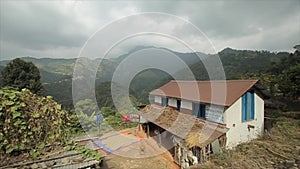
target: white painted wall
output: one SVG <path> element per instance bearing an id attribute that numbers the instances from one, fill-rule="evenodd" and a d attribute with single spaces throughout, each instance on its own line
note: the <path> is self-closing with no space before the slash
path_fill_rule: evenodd
<path id="1" fill-rule="evenodd" d="M 255 96 L 255 115 L 254 120 L 251 120 L 246 122 L 242 122 L 242 99 L 240 98 L 231 106 L 224 112 L 224 121 L 226 125 L 227 128 L 230 130 L 226 133 L 227 139 L 226 147 L 231 149 L 240 143 L 249 141 L 258 137 L 258 136 L 263 134 L 264 124 L 264 102 L 256 93 Z M 250 128 L 250 130 L 248 130 L 248 125 L 250 125 L 254 126 L 254 128 Z"/>
<path id="2" fill-rule="evenodd" d="M 187 100 L 182 100 L 181 103 L 181 107 L 187 109 L 192 110 L 192 102 Z"/>
<path id="3" fill-rule="evenodd" d="M 177 99 L 175 98 L 168 98 L 168 105 L 173 107 L 177 107 Z"/>
<path id="4" fill-rule="evenodd" d="M 157 103 L 161 104 L 162 103 L 162 99 L 161 96 L 154 96 L 154 102 Z"/>

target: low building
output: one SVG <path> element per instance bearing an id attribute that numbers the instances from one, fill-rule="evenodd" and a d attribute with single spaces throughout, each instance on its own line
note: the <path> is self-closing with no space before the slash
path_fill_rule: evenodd
<path id="1" fill-rule="evenodd" d="M 160 130 L 164 130 L 172 135 L 173 142 L 178 141 L 179 149 L 186 149 L 184 156 L 191 154 L 189 158 L 196 157 L 198 163 L 210 157 L 205 155 L 207 154 L 220 151 L 219 147 L 233 148 L 240 143 L 246 142 L 256 138 L 263 133 L 264 127 L 264 96 L 257 86 L 257 80 L 245 80 L 189 81 L 176 81 L 172 80 L 159 88 L 154 90 L 149 93 L 153 102 L 151 106 L 142 110 L 140 114 L 143 119 L 149 134 L 150 133 L 151 125 L 158 126 Z M 178 157 L 178 149 L 175 145 L 174 155 L 175 159 L 179 165 L 190 165 L 191 161 L 186 164 Z M 183 152 L 179 152 L 181 157 Z"/>

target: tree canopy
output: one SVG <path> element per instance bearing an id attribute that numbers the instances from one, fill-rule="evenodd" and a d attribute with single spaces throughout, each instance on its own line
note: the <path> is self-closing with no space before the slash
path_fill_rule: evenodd
<path id="1" fill-rule="evenodd" d="M 271 95 L 273 99 L 286 102 L 285 108 L 292 110 L 299 110 L 300 108 L 298 105 L 300 100 L 300 53 L 299 48 L 300 50 L 300 45 L 296 45 L 294 48 L 296 49 L 295 52 L 290 54 L 286 57 L 281 58 L 280 62 L 275 62 L 264 70 L 263 70 L 258 73 L 249 72 L 241 76 L 241 78 L 246 79 L 260 79 L 261 84 L 266 91 Z"/>
<path id="2" fill-rule="evenodd" d="M 6 67 L 1 71 L 3 83 L 4 86 L 11 86 L 20 90 L 24 88 L 28 89 L 32 92 L 36 94 L 41 94 L 43 90 L 42 83 L 41 85 L 40 78 L 40 73 L 38 69 L 32 62 L 28 62 L 24 61 L 21 59 L 17 58 L 8 63 Z"/>
<path id="3" fill-rule="evenodd" d="M 292 54 L 290 54 L 290 56 L 284 59 L 283 59 L 281 63 L 275 66 L 275 70 L 278 70 L 276 71 L 281 73 L 277 76 L 278 80 L 278 87 L 285 97 L 288 97 L 294 99 L 298 99 L 300 95 L 300 56 L 299 45 L 293 47 L 297 50 Z"/>

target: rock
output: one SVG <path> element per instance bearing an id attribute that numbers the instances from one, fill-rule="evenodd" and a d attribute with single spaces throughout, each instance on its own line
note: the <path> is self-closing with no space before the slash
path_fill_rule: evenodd
<path id="1" fill-rule="evenodd" d="M 31 169 L 36 169 L 40 167 L 35 163 L 30 166 Z"/>
<path id="2" fill-rule="evenodd" d="M 295 160 L 287 160 L 284 162 L 284 166 L 287 168 L 290 168 L 294 166 L 295 162 Z"/>
<path id="3" fill-rule="evenodd" d="M 85 162 L 94 160 L 94 158 L 90 157 L 82 160 Z"/>
<path id="4" fill-rule="evenodd" d="M 285 169 L 286 167 L 284 165 L 284 161 L 281 161 L 273 165 L 275 169 Z"/>
<path id="5" fill-rule="evenodd" d="M 49 161 L 47 162 L 46 163 L 47 167 L 51 167 L 55 165 L 56 163 L 56 161 Z"/>
<path id="6" fill-rule="evenodd" d="M 61 161 L 62 164 L 66 164 L 70 163 L 70 159 L 68 158 L 63 158 Z"/>
<path id="7" fill-rule="evenodd" d="M 38 164 L 39 166 L 39 168 L 46 169 L 44 168 L 48 168 L 46 164 L 43 162 Z"/>
<path id="8" fill-rule="evenodd" d="M 71 160 L 76 163 L 77 163 L 81 162 L 85 159 L 81 156 L 74 158 Z"/>
<path id="9" fill-rule="evenodd" d="M 300 168 L 300 158 L 298 158 L 295 160 L 295 164 Z"/>
<path id="10" fill-rule="evenodd" d="M 296 146 L 295 150 L 298 154 L 299 156 L 300 154 L 300 146 Z"/>

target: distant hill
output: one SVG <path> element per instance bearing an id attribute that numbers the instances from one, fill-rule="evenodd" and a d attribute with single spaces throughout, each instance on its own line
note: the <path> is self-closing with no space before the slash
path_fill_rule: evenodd
<path id="1" fill-rule="evenodd" d="M 183 79 L 188 80 L 194 77 L 188 77 L 186 73 L 189 69 L 193 72 L 197 80 L 202 80 L 209 79 L 205 68 L 202 61 L 199 59 L 198 55 L 204 60 L 208 61 L 218 56 L 222 62 L 227 79 L 237 79 L 246 73 L 253 73 L 258 72 L 269 66 L 274 62 L 278 62 L 282 58 L 286 57 L 290 54 L 286 52 L 275 53 L 266 51 L 234 50 L 236 49 L 227 48 L 219 52 L 218 55 L 208 55 L 201 53 L 182 53 L 163 48 L 158 48 L 150 46 L 139 46 L 116 58 L 107 59 L 103 59 L 101 63 L 98 67 L 96 85 L 97 86 L 110 81 L 118 65 L 127 57 L 135 53 L 146 49 L 163 50 L 168 52 L 184 61 L 188 67 L 184 67 L 174 64 L 178 71 L 173 73 Z M 71 59 L 39 58 L 41 59 L 29 57 L 24 57 L 23 60 L 33 62 L 39 68 L 41 76 L 41 80 L 44 86 L 46 95 L 51 95 L 60 103 L 67 107 L 73 107 L 72 98 L 72 75 L 76 60 L 75 58 Z M 155 69 L 149 69 L 141 72 L 135 76 L 130 85 L 130 93 L 141 102 L 146 103 L 148 102 L 148 92 L 158 87 L 172 79 L 172 76 L 162 71 Z M 81 65 L 82 70 L 87 69 L 89 64 L 94 64 L 96 60 L 93 60 L 86 58 L 85 65 Z M 6 64 L 10 61 L 0 61 L 0 71 Z M 219 67 L 213 67 L 213 71 L 220 71 Z M 151 52 L 150 55 L 145 57 L 151 57 Z M 98 93 L 97 97 L 101 97 Z M 161 57 L 163 60 L 163 54 Z"/>
<path id="2" fill-rule="evenodd" d="M 289 57 L 289 53 L 285 52 L 274 53 L 267 51 L 258 51 L 242 50 L 238 50 L 227 48 L 218 53 L 217 55 L 208 55 L 205 61 L 213 60 L 219 57 L 222 63 L 223 68 L 227 79 L 240 79 L 243 74 L 248 73 L 257 73 L 261 71 L 275 63 L 279 62 L 283 58 Z M 178 74 L 183 74 L 182 79 L 189 79 L 192 77 L 186 77 L 184 76 L 189 69 L 194 73 L 195 79 L 200 80 L 208 80 L 209 78 L 208 74 L 204 66 L 202 61 L 191 64 L 189 68 L 186 68 L 178 72 Z M 213 71 L 221 71 L 220 67 L 214 67 Z"/>
<path id="3" fill-rule="evenodd" d="M 31 57 L 27 56 L 29 57 L 22 57 L 23 60 L 34 63 L 40 70 L 43 70 L 52 73 L 60 74 L 65 75 L 72 75 L 74 64 L 76 60 L 77 59 L 71 59 L 45 58 L 35 58 Z M 4 61 L 0 61 L 0 65 L 4 66 L 5 65 L 10 61 L 8 60 Z"/>
<path id="4" fill-rule="evenodd" d="M 1 87 L 3 85 L 2 78 L 1 72 L 0 74 L 0 85 Z M 3 70 L 4 68 L 5 67 L 0 65 L 0 72 Z"/>
<path id="5" fill-rule="evenodd" d="M 280 61 L 282 58 L 290 56 L 289 55 L 289 53 L 285 52 L 274 53 L 272 52 L 266 51 L 262 51 L 240 50 L 236 50 L 229 48 L 227 48 L 218 53 L 218 54 L 223 64 L 227 79 L 239 78 L 242 74 L 249 72 L 252 73 L 256 73 L 266 68 L 266 67 L 270 67 L 272 63 L 276 63 Z"/>
<path id="6" fill-rule="evenodd" d="M 115 60 L 119 63 L 127 57 L 132 54 L 136 52 L 141 51 L 145 49 L 158 49 L 163 50 L 172 54 L 176 57 L 180 58 L 182 60 L 188 65 L 192 64 L 198 61 L 200 61 L 199 56 L 202 58 L 205 58 L 207 55 L 203 53 L 199 52 L 195 53 L 182 53 L 170 50 L 171 49 L 163 48 L 159 48 L 152 46 L 137 46 L 128 52 L 128 53 L 121 55 L 117 58 Z M 161 56 L 162 58 L 165 56 Z"/>

